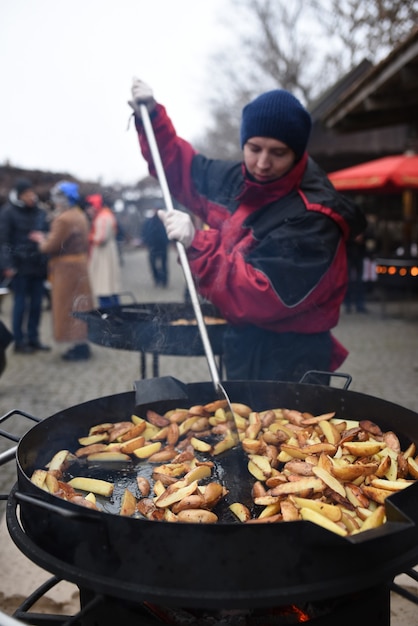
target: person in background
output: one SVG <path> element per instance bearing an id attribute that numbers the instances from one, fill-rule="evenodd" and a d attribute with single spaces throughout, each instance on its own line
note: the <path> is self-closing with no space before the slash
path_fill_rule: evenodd
<path id="1" fill-rule="evenodd" d="M 263 93 L 245 106 L 242 112 L 240 138 L 244 160 L 235 162 L 208 159 L 179 137 L 164 107 L 155 100 L 152 89 L 140 79 L 134 79 L 128 104 L 133 108 L 140 146 L 151 175 L 157 175 L 142 122 L 140 105 L 144 104 L 149 112 L 171 194 L 184 207 L 199 217 L 209 228 L 197 230 L 187 212 L 179 210 L 159 212 L 170 240 L 176 240 L 183 244 L 200 294 L 215 305 L 228 323 L 224 336 L 224 362 L 228 379 L 298 381 L 309 370 L 335 371 L 344 361 L 348 352 L 330 332 L 337 325 L 347 285 L 346 240 L 364 231 L 366 221 L 362 210 L 336 191 L 326 175 L 306 152 L 311 128 L 311 115 L 291 93 L 278 89 Z"/>
<path id="2" fill-rule="evenodd" d="M 86 211 L 91 221 L 91 225 L 89 237 L 89 272 L 92 289 L 99 307 L 103 308 L 119 305 L 120 277 L 120 263 L 117 240 L 116 239 L 118 226 L 116 218 L 112 211 L 103 201 L 103 197 L 99 194 L 87 195 L 85 202 Z"/>
<path id="3" fill-rule="evenodd" d="M 357 313 L 368 313 L 365 303 L 365 284 L 363 276 L 364 270 L 364 262 L 366 255 L 366 247 L 364 233 L 362 233 L 347 242 L 348 285 L 344 303 L 345 309 L 347 313 L 351 313 L 354 306 Z"/>
<path id="4" fill-rule="evenodd" d="M 49 278 L 51 286 L 52 318 L 55 342 L 73 344 L 61 357 L 66 361 L 77 361 L 90 359 L 91 352 L 88 342 L 88 331 L 86 322 L 74 316 L 72 312 L 92 310 L 93 306 L 93 299 L 88 270 L 89 231 L 90 225 L 87 216 L 78 205 L 80 199 L 78 185 L 69 181 L 61 181 L 51 189 L 51 198 L 54 208 L 54 213 L 48 235 L 38 231 L 31 232 L 30 238 L 38 243 L 40 251 L 49 255 Z"/>
<path id="5" fill-rule="evenodd" d="M 148 249 L 148 256 L 151 273 L 156 287 L 167 287 L 169 279 L 167 262 L 168 256 L 168 246 L 169 242 L 165 228 L 158 215 L 158 209 L 155 208 L 146 213 L 146 218 L 142 228 L 141 237 L 143 243 Z"/>
<path id="6" fill-rule="evenodd" d="M 42 343 L 39 337 L 44 291 L 44 283 L 47 277 L 47 256 L 39 251 L 36 243 L 30 240 L 29 234 L 33 229 L 45 233 L 48 229 L 47 213 L 38 204 L 38 199 L 31 181 L 25 177 L 17 180 L 9 195 L 9 199 L 0 211 L 0 262 L 4 279 L 10 280 L 10 287 L 13 293 L 12 328 L 14 339 L 14 352 L 28 354 L 41 350 L 50 350 L 50 347 Z"/>

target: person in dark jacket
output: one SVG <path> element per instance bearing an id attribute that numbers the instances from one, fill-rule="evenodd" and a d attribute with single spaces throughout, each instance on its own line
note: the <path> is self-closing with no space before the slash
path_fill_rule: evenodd
<path id="1" fill-rule="evenodd" d="M 168 237 L 183 243 L 200 294 L 216 306 L 229 324 L 224 336 L 224 362 L 228 379 L 298 381 L 307 371 L 314 370 L 333 372 L 341 366 L 349 352 L 336 340 L 331 331 L 337 325 L 347 286 L 346 240 L 365 230 L 366 221 L 362 210 L 336 191 L 324 172 L 307 154 L 307 145 L 311 128 L 311 115 L 291 93 L 279 88 L 262 94 L 245 106 L 242 113 L 241 130 L 242 163 L 208 159 L 177 135 L 164 107 L 155 101 L 152 89 L 142 81 L 134 79 L 129 104 L 134 111 L 136 128 L 142 153 L 148 163 L 150 174 L 156 176 L 152 156 L 142 122 L 140 104 L 145 104 L 149 112 L 171 194 L 180 204 L 200 218 L 208 228 L 196 230 L 189 214 L 179 210 L 158 213 L 166 226 Z"/>
<path id="2" fill-rule="evenodd" d="M 169 242 L 165 228 L 158 215 L 158 210 L 154 208 L 146 218 L 142 228 L 141 237 L 143 243 L 148 249 L 149 266 L 153 277 L 154 283 L 156 287 L 160 286 L 164 288 L 168 286 L 168 269 L 167 264 L 168 246 Z"/>
<path id="3" fill-rule="evenodd" d="M 0 262 L 4 277 L 12 280 L 10 286 L 13 293 L 12 328 L 15 343 L 14 348 L 15 352 L 27 354 L 40 350 L 50 350 L 50 347 L 40 342 L 39 331 L 47 270 L 47 255 L 39 253 L 37 244 L 29 239 L 28 235 L 33 230 L 40 230 L 44 232 L 48 231 L 48 222 L 45 210 L 38 205 L 38 200 L 31 181 L 25 177 L 17 180 L 9 195 L 9 199 L 0 211 Z"/>

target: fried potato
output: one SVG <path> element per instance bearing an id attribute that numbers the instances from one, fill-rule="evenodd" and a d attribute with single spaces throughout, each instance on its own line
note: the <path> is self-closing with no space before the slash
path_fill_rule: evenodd
<path id="1" fill-rule="evenodd" d="M 133 449 L 133 453 L 136 457 L 140 459 L 144 459 L 148 458 L 160 450 L 162 446 L 161 442 L 155 442 L 153 443 L 147 444 L 134 450 Z"/>
<path id="2" fill-rule="evenodd" d="M 386 498 L 394 492 L 384 489 L 377 488 L 372 486 L 362 486 L 362 490 L 365 496 L 379 504 L 384 504 Z"/>
<path id="3" fill-rule="evenodd" d="M 90 454 L 86 457 L 88 461 L 101 462 L 124 462 L 132 460 L 129 455 L 118 452 L 97 452 L 99 453 Z"/>
<path id="4" fill-rule="evenodd" d="M 378 453 L 385 447 L 385 443 L 383 442 L 368 440 L 369 441 L 345 442 L 343 445 L 344 448 L 348 450 L 349 453 L 359 457 L 365 457 L 372 456 Z"/>
<path id="5" fill-rule="evenodd" d="M 136 512 L 137 502 L 135 497 L 129 489 L 125 489 L 123 494 L 120 511 L 120 516 L 131 516 Z"/>
<path id="6" fill-rule="evenodd" d="M 286 494 L 295 493 L 299 493 L 308 490 L 312 490 L 315 492 L 319 492 L 323 490 L 323 483 L 321 479 L 316 477 L 304 477 L 297 481 L 284 483 L 277 486 L 270 490 L 270 496 L 281 496 Z"/>
<path id="7" fill-rule="evenodd" d="M 237 519 L 242 522 L 245 522 L 251 519 L 251 515 L 250 511 L 247 506 L 241 503 L 237 502 L 233 503 L 229 506 L 230 511 L 234 514 Z"/>
<path id="8" fill-rule="evenodd" d="M 250 456 L 250 459 L 248 463 L 248 469 L 251 474 L 258 480 L 264 481 L 269 478 L 272 474 L 272 469 L 269 460 L 264 456 L 254 454 Z"/>
<path id="9" fill-rule="evenodd" d="M 314 475 L 321 479 L 324 483 L 334 491 L 343 497 L 347 496 L 343 485 L 331 474 L 326 470 L 320 467 L 316 466 L 312 469 Z"/>
<path id="10" fill-rule="evenodd" d="M 65 449 L 60 451 L 55 454 L 51 460 L 46 466 L 49 471 L 54 471 L 63 472 L 67 468 L 69 464 L 76 460 L 75 455 L 70 452 L 70 451 Z"/>
<path id="11" fill-rule="evenodd" d="M 114 487 L 113 483 L 108 482 L 103 480 L 85 477 L 74 477 L 68 481 L 68 484 L 76 490 L 78 489 L 82 491 L 90 492 L 107 497 L 109 497 L 113 494 Z"/>
<path id="12" fill-rule="evenodd" d="M 200 452 L 206 452 L 206 453 L 210 452 L 212 448 L 211 444 L 208 443 L 202 440 L 195 437 L 191 437 L 190 442 L 190 443 L 194 449 Z"/>
<path id="13" fill-rule="evenodd" d="M 107 433 L 102 433 L 100 434 L 95 434 L 90 436 L 84 437 L 78 439 L 80 445 L 82 446 L 86 446 L 98 443 L 106 442 L 109 441 L 109 437 Z"/>
<path id="14" fill-rule="evenodd" d="M 304 507 L 309 508 L 323 515 L 332 521 L 337 522 L 341 520 L 342 516 L 342 509 L 335 505 L 328 504 L 319 500 L 317 500 L 295 496 L 290 496 L 291 501 L 300 509 Z"/>
<path id="15" fill-rule="evenodd" d="M 238 437 L 248 461 L 248 470 L 253 479 L 251 494 L 254 509 L 237 501 L 229 505 L 230 514 L 243 523 L 274 523 L 302 520 L 310 521 L 342 536 L 359 533 L 386 523 L 384 500 L 393 493 L 406 488 L 418 480 L 418 460 L 415 442 L 402 452 L 397 435 L 391 431 L 383 432 L 372 420 L 337 419 L 334 412 L 317 415 L 304 411 L 286 408 L 274 408 L 257 412 L 247 405 L 234 402 L 233 415 L 228 414 L 225 400 L 187 408 L 179 407 L 161 414 L 154 411 L 147 412 L 147 419 L 132 414 L 130 421 L 104 422 L 88 429 L 88 436 L 80 438 L 80 447 L 75 454 L 68 450 L 59 450 L 44 469 L 34 470 L 31 480 L 42 489 L 71 502 L 97 509 L 95 494 L 109 496 L 115 491 L 113 483 L 77 476 L 66 483 L 64 478 L 68 463 L 84 458 L 94 462 L 113 460 L 137 466 L 136 483 L 139 501 L 129 487 L 124 489 L 120 509 L 121 515 L 128 516 L 138 514 L 150 520 L 192 523 L 217 523 L 216 507 L 220 500 L 228 495 L 227 487 L 211 478 L 216 462 L 209 457 L 225 453 L 237 444 L 236 432 L 231 423 L 233 416 L 238 428 Z M 151 478 L 141 476 L 141 461 L 155 465 Z M 83 495 L 75 489 L 88 493 Z"/>
<path id="16" fill-rule="evenodd" d="M 409 472 L 414 479 L 418 479 L 418 465 L 417 461 L 413 458 L 411 457 L 407 457 L 408 468 Z"/>
<path id="17" fill-rule="evenodd" d="M 219 520 L 215 513 L 212 512 L 205 509 L 190 509 L 181 511 L 177 514 L 177 518 L 179 522 L 192 523 L 215 523 Z"/>
<path id="18" fill-rule="evenodd" d="M 173 504 L 192 494 L 196 491 L 197 485 L 197 481 L 193 481 L 193 482 L 185 486 L 179 488 L 177 482 L 167 487 L 167 488 L 161 496 L 159 496 L 155 502 L 156 507 L 161 508 L 169 507 Z"/>
<path id="19" fill-rule="evenodd" d="M 151 490 L 151 486 L 149 480 L 146 478 L 142 476 L 137 476 L 136 480 L 137 484 L 140 494 L 144 497 L 149 495 Z"/>
<path id="20" fill-rule="evenodd" d="M 343 528 L 323 515 L 316 511 L 310 508 L 303 507 L 300 509 L 300 513 L 303 520 L 310 521 L 324 528 L 341 536 L 345 536 L 348 534 L 347 530 Z"/>
<path id="21" fill-rule="evenodd" d="M 213 455 L 217 455 L 222 453 L 229 449 L 233 448 L 235 444 L 235 441 L 233 437 L 229 434 L 224 438 L 224 439 L 214 445 L 212 451 Z"/>
<path id="22" fill-rule="evenodd" d="M 301 518 L 300 517 L 299 508 L 295 506 L 295 504 L 289 499 L 287 500 L 282 500 L 280 503 L 280 510 L 282 517 L 283 521 L 295 521 Z"/>
<path id="23" fill-rule="evenodd" d="M 353 534 L 360 531 L 363 532 L 367 530 L 381 526 L 385 521 L 386 517 L 385 510 L 384 506 L 378 506 L 371 514 L 371 515 L 366 518 L 358 531 L 353 531 Z"/>
<path id="24" fill-rule="evenodd" d="M 331 472 L 334 477 L 341 481 L 346 482 L 351 482 L 362 475 L 364 477 L 375 473 L 379 467 L 377 463 L 370 463 L 366 464 L 348 464 L 336 465 L 338 464 L 331 465 Z"/>
<path id="25" fill-rule="evenodd" d="M 388 480 L 376 478 L 377 479 L 372 479 L 371 484 L 374 487 L 394 492 L 402 490 L 412 485 L 416 481 L 408 480 L 410 481 L 404 480 Z"/>

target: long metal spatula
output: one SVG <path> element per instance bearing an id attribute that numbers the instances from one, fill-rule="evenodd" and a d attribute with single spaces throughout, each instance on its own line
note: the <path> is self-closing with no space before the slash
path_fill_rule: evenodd
<path id="1" fill-rule="evenodd" d="M 239 443 L 238 427 L 235 421 L 235 416 L 228 396 L 222 384 L 221 383 L 212 348 L 208 335 L 201 308 L 197 292 L 184 246 L 181 242 L 176 242 L 177 249 L 182 268 L 194 311 L 200 335 L 203 345 L 211 376 L 218 398 L 227 401 L 227 410 L 230 414 L 228 417 L 230 422 L 231 434 L 234 439 L 234 445 Z M 166 177 L 154 132 L 146 105 L 140 103 L 140 110 L 144 128 L 163 195 L 166 211 L 173 211 L 174 209 Z"/>

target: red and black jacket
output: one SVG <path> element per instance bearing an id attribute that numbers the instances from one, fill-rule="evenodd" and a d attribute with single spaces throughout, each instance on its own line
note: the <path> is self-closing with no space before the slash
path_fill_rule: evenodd
<path id="1" fill-rule="evenodd" d="M 197 231 L 187 255 L 199 292 L 216 306 L 229 323 L 236 326 L 250 324 L 274 332 L 318 333 L 330 330 L 337 325 L 347 285 L 346 240 L 364 230 L 366 223 L 363 213 L 350 201 L 336 191 L 320 167 L 306 153 L 285 177 L 264 185 L 250 180 L 242 163 L 209 159 L 197 153 L 190 144 L 179 138 L 163 106 L 158 104 L 152 116 L 152 123 L 171 193 L 181 204 L 203 220 L 209 228 Z M 155 176 L 152 159 L 141 122 L 137 118 L 136 123 L 142 152 L 150 167 L 150 173 Z M 333 369 L 339 366 L 348 352 L 335 340 Z"/>

